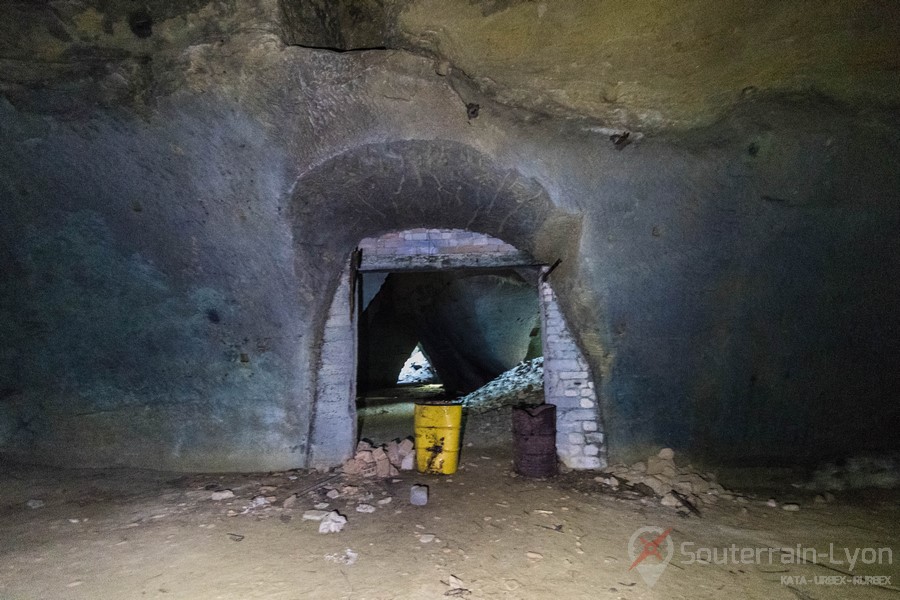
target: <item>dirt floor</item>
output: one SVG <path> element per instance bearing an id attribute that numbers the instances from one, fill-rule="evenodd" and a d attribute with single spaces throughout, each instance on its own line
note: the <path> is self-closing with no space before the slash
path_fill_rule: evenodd
<path id="1" fill-rule="evenodd" d="M 553 480 L 528 480 L 512 472 L 508 437 L 495 433 L 500 416 L 485 425 L 471 422 L 459 472 L 452 476 L 427 476 L 405 471 L 392 480 L 354 479 L 332 473 L 297 471 L 262 474 L 172 474 L 134 470 L 60 470 L 3 464 L 0 491 L 0 600 L 65 599 L 333 599 L 373 600 L 459 597 L 492 599 L 701 598 L 819 599 L 900 597 L 900 574 L 895 564 L 856 564 L 851 572 L 843 549 L 888 548 L 900 553 L 900 493 L 883 491 L 840 494 L 832 503 L 813 503 L 812 493 L 779 487 L 756 472 L 752 479 L 777 489 L 745 488 L 746 503 L 725 500 L 702 508 L 702 516 L 682 516 L 653 499 L 625 489 L 614 491 L 595 480 L 595 472 L 565 473 Z M 653 587 L 648 586 L 637 569 L 629 569 L 642 544 L 629 547 L 631 536 L 645 525 L 673 531 L 659 546 L 664 555 L 672 543 L 673 557 Z M 404 424 L 411 407 L 374 402 L 364 408 L 362 433 L 390 434 L 390 422 Z M 732 545 L 762 550 L 763 564 L 688 564 L 690 553 L 715 548 L 719 556 Z M 319 534 L 317 522 L 303 520 L 304 511 L 325 503 L 349 519 L 340 533 Z M 765 551 L 770 548 L 796 549 L 797 544 L 831 554 L 844 565 L 820 557 L 817 564 L 799 564 L 788 551 Z M 417 483 L 430 485 L 430 499 L 426 507 L 409 504 L 410 485 Z M 772 493 L 801 505 L 798 513 L 765 504 Z M 854 584 L 845 574 L 891 577 Z M 212 493 L 232 490 L 235 498 L 211 500 Z M 299 497 L 292 509 L 281 506 L 294 493 Z M 376 507 L 373 513 L 356 512 L 360 503 Z M 252 507 L 252 498 L 268 497 L 270 503 Z M 41 500 L 44 506 L 28 508 L 28 500 Z M 660 564 L 651 556 L 641 566 Z M 740 473 L 731 472 L 730 481 L 740 481 Z"/>

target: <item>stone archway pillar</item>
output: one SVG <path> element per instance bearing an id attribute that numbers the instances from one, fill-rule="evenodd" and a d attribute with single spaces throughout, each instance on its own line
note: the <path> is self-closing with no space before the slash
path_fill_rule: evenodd
<path id="1" fill-rule="evenodd" d="M 349 265 L 341 273 L 340 280 L 329 310 L 323 333 L 318 362 L 316 394 L 313 411 L 308 458 L 308 466 L 312 468 L 328 468 L 339 464 L 351 456 L 356 443 L 357 427 L 356 402 L 358 348 L 357 315 L 354 298 L 355 290 L 351 280 L 353 273 Z"/>
<path id="2" fill-rule="evenodd" d="M 538 282 L 544 362 L 544 393 L 546 402 L 557 406 L 557 455 L 566 466 L 575 469 L 596 469 L 606 467 L 606 451 L 604 434 L 601 426 L 596 388 L 591 376 L 588 363 L 576 342 L 560 309 L 557 297 L 546 276 L 549 268 L 544 267 Z"/>

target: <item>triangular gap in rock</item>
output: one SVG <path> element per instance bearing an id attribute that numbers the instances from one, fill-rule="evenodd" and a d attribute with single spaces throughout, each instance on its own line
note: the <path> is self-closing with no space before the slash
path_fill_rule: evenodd
<path id="1" fill-rule="evenodd" d="M 399 374 L 397 382 L 398 385 L 415 384 L 424 384 L 441 383 L 436 373 L 422 349 L 420 343 L 419 342 L 405 362 Z"/>

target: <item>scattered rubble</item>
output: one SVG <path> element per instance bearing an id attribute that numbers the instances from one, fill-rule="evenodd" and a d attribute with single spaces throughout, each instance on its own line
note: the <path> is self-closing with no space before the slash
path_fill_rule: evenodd
<path id="1" fill-rule="evenodd" d="M 268 496 L 257 495 L 252 498 L 250 504 L 245 508 L 254 508 L 265 507 L 271 504 L 275 500 L 275 496 Z"/>
<path id="2" fill-rule="evenodd" d="M 451 574 L 447 581 L 441 581 L 451 589 L 444 593 L 444 596 L 449 597 L 460 597 L 470 595 L 471 591 L 464 587 L 463 581 L 459 578 Z"/>
<path id="3" fill-rule="evenodd" d="M 343 554 L 332 554 L 324 556 L 325 560 L 339 563 L 347 565 L 352 565 L 358 560 L 358 555 L 359 554 L 348 548 L 346 548 Z"/>
<path id="4" fill-rule="evenodd" d="M 606 477 L 600 476 L 596 476 L 594 480 L 607 486 L 615 489 L 619 487 L 620 483 L 619 479 L 615 477 L 611 476 Z"/>
<path id="5" fill-rule="evenodd" d="M 359 442 L 354 456 L 343 463 L 343 473 L 347 475 L 358 475 L 364 477 L 372 477 L 385 478 L 397 476 L 400 470 L 412 470 L 415 464 L 414 443 L 409 437 L 400 441 L 394 440 L 385 445 L 375 446 L 365 440 Z"/>
<path id="6" fill-rule="evenodd" d="M 410 503 L 416 506 L 423 506 L 427 504 L 428 500 L 428 495 L 429 489 L 427 485 L 412 485 L 410 491 Z"/>
<path id="7" fill-rule="evenodd" d="M 679 507 L 680 501 L 670 492 L 663 496 L 660 502 L 662 506 L 673 507 Z"/>
<path id="8" fill-rule="evenodd" d="M 228 516 L 245 515 L 256 509 L 262 508 L 263 509 L 269 509 L 276 500 L 276 496 L 267 496 L 257 495 L 252 498 L 249 504 L 245 506 L 241 512 L 237 513 L 231 510 L 228 511 Z"/>
<path id="9" fill-rule="evenodd" d="M 657 454 L 648 458 L 645 462 L 639 462 L 629 466 L 621 464 L 607 468 L 594 480 L 613 489 L 618 489 L 622 485 L 659 498 L 663 506 L 674 507 L 683 512 L 689 512 L 699 515 L 698 506 L 714 504 L 720 499 L 742 501 L 746 499 L 728 491 L 716 481 L 713 473 L 702 474 L 695 472 L 691 465 L 680 467 L 675 463 L 675 452 L 670 448 L 664 448 Z"/>
<path id="10" fill-rule="evenodd" d="M 339 532 L 343 529 L 347 522 L 347 518 L 336 511 L 332 511 L 322 518 L 319 524 L 319 533 L 326 534 Z"/>
<path id="11" fill-rule="evenodd" d="M 400 470 L 413 470 L 415 467 L 415 453 L 411 453 L 406 456 L 402 458 L 401 463 Z"/>

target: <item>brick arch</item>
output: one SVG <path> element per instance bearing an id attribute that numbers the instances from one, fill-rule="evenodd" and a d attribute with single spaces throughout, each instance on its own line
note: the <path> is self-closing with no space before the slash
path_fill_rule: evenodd
<path id="1" fill-rule="evenodd" d="M 541 184 L 467 146 L 449 141 L 400 141 L 359 147 L 324 162 L 303 175 L 295 186 L 291 207 L 297 270 L 303 296 L 316 309 L 310 326 L 314 349 L 310 372 L 317 376 L 312 386 L 310 429 L 307 444 L 307 464 L 318 467 L 335 465 L 349 454 L 355 441 L 355 397 L 356 325 L 351 303 L 350 255 L 363 240 L 398 232 L 438 230 L 443 232 L 463 231 L 497 240 L 498 249 L 507 247 L 534 262 L 548 264 L 560 259 L 573 264 L 579 241 L 580 219 L 556 207 Z M 600 452 L 588 456 L 598 446 L 584 441 L 577 445 L 575 433 L 593 433 L 596 440 L 602 434 L 593 430 L 563 431 L 561 457 L 573 466 L 598 466 Z M 595 398 L 593 407 L 579 409 L 599 416 Z M 574 461 L 567 460 L 569 450 L 580 452 Z"/>

